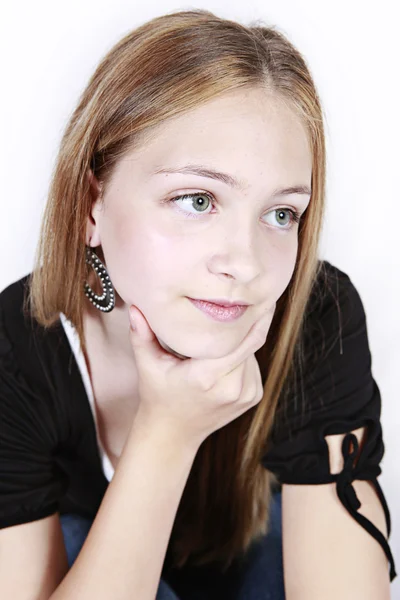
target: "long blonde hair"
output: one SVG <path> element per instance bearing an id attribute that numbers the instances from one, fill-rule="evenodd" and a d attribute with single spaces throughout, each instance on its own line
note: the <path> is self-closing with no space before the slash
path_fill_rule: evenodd
<path id="1" fill-rule="evenodd" d="M 208 437 L 199 448 L 176 515 L 169 548 L 172 564 L 177 567 L 218 563 L 224 571 L 237 556 L 247 550 L 251 542 L 268 531 L 272 485 L 277 483 L 277 478 L 260 464 L 280 405 L 289 395 L 290 385 L 297 361 L 301 359 L 302 328 L 308 300 L 322 264 L 317 255 L 325 204 L 325 146 L 322 110 L 316 89 L 304 59 L 283 34 L 258 22 L 250 27 L 219 17 L 206 9 L 174 12 L 155 18 L 128 33 L 102 59 L 84 90 L 64 132 L 53 172 L 24 310 L 46 329 L 59 322 L 59 313 L 63 312 L 76 327 L 84 352 L 83 313 L 87 300 L 82 288 L 90 275 L 90 268 L 85 262 L 86 221 L 92 206 L 87 175 L 90 167 L 105 189 L 120 158 L 144 141 L 153 128 L 169 119 L 231 90 L 255 86 L 271 91 L 296 110 L 306 127 L 312 152 L 312 197 L 298 228 L 298 253 L 293 277 L 278 302 L 266 343 L 256 354 L 264 384 L 264 396 L 258 405 Z"/>

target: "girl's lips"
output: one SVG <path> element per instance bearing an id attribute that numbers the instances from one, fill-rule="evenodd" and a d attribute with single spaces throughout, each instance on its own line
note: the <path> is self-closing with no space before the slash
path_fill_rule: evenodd
<path id="1" fill-rule="evenodd" d="M 192 303 L 195 306 L 200 310 L 215 320 L 223 322 L 227 322 L 232 321 L 237 319 L 244 314 L 248 307 L 249 306 L 240 306 L 222 307 L 222 306 L 204 301 L 188 298 Z"/>

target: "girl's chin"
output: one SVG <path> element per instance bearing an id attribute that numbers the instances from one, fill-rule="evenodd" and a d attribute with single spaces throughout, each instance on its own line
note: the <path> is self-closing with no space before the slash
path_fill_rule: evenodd
<path id="1" fill-rule="evenodd" d="M 182 355 L 178 353 L 167 345 L 166 343 L 161 340 L 156 336 L 158 341 L 162 348 L 174 356 L 180 359 L 186 359 L 190 358 L 190 357 Z"/>
<path id="2" fill-rule="evenodd" d="M 159 338 L 156 336 L 159 343 L 162 348 L 172 355 L 180 359 L 184 360 L 189 359 L 194 357 L 192 356 L 187 356 L 179 353 L 175 350 L 169 346 Z M 216 356 L 215 358 L 219 358 L 226 355 L 229 352 L 226 352 Z M 207 354 L 203 357 L 197 357 L 200 358 L 210 358 L 210 356 L 208 352 L 205 353 Z"/>

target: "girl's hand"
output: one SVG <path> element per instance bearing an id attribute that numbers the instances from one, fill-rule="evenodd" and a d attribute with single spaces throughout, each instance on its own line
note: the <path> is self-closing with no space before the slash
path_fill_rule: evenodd
<path id="1" fill-rule="evenodd" d="M 145 419 L 146 423 L 151 422 L 168 427 L 174 435 L 179 436 L 186 443 L 200 445 L 211 433 L 235 419 L 258 403 L 264 395 L 261 374 L 254 353 L 265 343 L 275 310 L 276 304 L 252 326 L 247 335 L 235 350 L 223 357 L 215 359 L 179 359 L 162 348 L 141 311 L 132 305 L 130 309 L 136 330 L 130 329 L 130 339 L 134 351 L 138 374 L 138 388 L 140 400 L 138 411 Z"/>

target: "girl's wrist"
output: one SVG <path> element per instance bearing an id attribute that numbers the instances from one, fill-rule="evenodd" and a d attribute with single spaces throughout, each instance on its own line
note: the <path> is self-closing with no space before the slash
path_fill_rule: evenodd
<path id="1" fill-rule="evenodd" d="M 129 438 L 136 438 L 141 437 L 147 439 L 151 438 L 155 447 L 161 452 L 165 452 L 172 457 L 176 455 L 179 459 L 185 456 L 190 460 L 193 460 L 202 442 L 179 431 L 172 422 L 167 422 L 165 419 L 157 418 L 157 416 L 148 414 L 144 409 L 139 407 L 133 420 L 129 436 Z"/>

